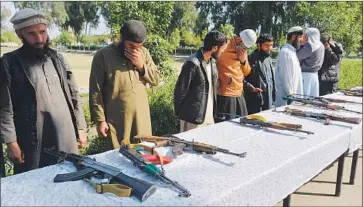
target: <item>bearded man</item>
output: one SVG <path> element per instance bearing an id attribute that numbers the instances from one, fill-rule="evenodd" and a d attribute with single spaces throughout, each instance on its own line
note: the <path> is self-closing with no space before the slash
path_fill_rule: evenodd
<path id="1" fill-rule="evenodd" d="M 276 68 L 276 90 L 277 88 L 275 106 L 278 107 L 286 105 L 291 103 L 283 99 L 284 96 L 291 96 L 294 94 L 303 94 L 303 88 L 302 73 L 300 63 L 296 52 L 300 47 L 302 41 L 303 33 L 303 28 L 299 26 L 296 26 L 289 29 L 287 36 L 287 41 L 281 49 L 277 57 Z"/>
<path id="2" fill-rule="evenodd" d="M 217 117 L 218 110 L 217 109 L 217 69 L 215 61 L 226 48 L 227 44 L 227 39 L 224 34 L 216 30 L 208 33 L 205 37 L 203 46 L 195 53 L 190 56 L 184 63 L 174 89 L 174 106 L 176 115 L 180 120 L 180 131 L 183 132 L 196 128 L 214 124 Z"/>
<path id="3" fill-rule="evenodd" d="M 244 87 L 245 91 L 244 95 L 246 102 L 248 114 L 252 114 L 257 113 L 261 111 L 271 109 L 275 101 L 276 95 L 276 87 L 275 83 L 274 72 L 271 55 L 273 43 L 273 39 L 272 35 L 268 34 L 261 34 L 257 39 L 257 47 L 248 57 L 248 61 L 251 67 L 251 72 L 245 79 Z"/>
<path id="4" fill-rule="evenodd" d="M 146 28 L 142 22 L 135 20 L 129 20 L 124 23 L 120 30 L 121 41 L 112 44 L 101 49 L 94 55 L 89 82 L 90 98 L 90 107 L 92 120 L 96 124 L 98 133 L 101 137 L 105 137 L 108 141 L 108 149 L 115 149 L 134 142 L 133 137 L 138 134 L 147 135 L 152 135 L 150 112 L 148 100 L 147 85 L 156 86 L 159 84 L 160 77 L 157 69 L 148 50 L 143 46 L 147 36 L 147 32 Z"/>
<path id="5" fill-rule="evenodd" d="M 43 13 L 37 10 L 27 8 L 19 11 L 10 20 L 13 24 L 17 35 L 23 42 L 22 47 L 12 52 L 6 54 L 1 58 L 0 81 L 0 139 L 7 144 L 8 157 L 14 162 L 14 173 L 16 174 L 57 163 L 56 158 L 43 152 L 43 148 L 53 148 L 70 153 L 79 153 L 77 139 L 81 147 L 85 146 L 87 139 L 83 130 L 86 126 L 79 95 L 74 76 L 61 54 L 49 47 L 49 39 L 47 29 L 48 22 Z"/>

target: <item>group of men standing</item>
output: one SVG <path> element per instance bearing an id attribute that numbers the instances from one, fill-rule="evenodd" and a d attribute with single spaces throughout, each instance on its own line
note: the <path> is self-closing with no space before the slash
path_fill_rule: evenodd
<path id="1" fill-rule="evenodd" d="M 286 104 L 281 97 L 297 94 L 319 95 L 319 86 L 321 95 L 333 91 L 338 78 L 335 68 L 341 58 L 341 51 L 331 40 L 330 36 L 325 35 L 321 38 L 318 30 L 313 28 L 308 29 L 305 34 L 301 27 L 293 27 L 288 32 L 286 44 L 282 48 L 278 56 L 276 70 L 273 69 L 271 54 L 274 39 L 268 34 L 263 34 L 258 37 L 252 29 L 243 30 L 229 39 L 220 31 L 211 31 L 205 36 L 203 46 L 185 61 L 175 86 L 174 95 L 174 103 L 175 113 L 181 121 L 180 132 L 257 112 Z M 32 9 L 24 9 L 17 12 L 11 20 L 18 36 L 23 42 L 23 47 L 6 54 L 1 58 L 0 83 L 0 138 L 7 146 L 8 157 L 14 164 L 14 174 L 57 163 L 56 159 L 43 153 L 43 149 L 52 147 L 66 152 L 79 153 L 79 148 L 86 146 L 87 140 L 84 130 L 86 126 L 78 91 L 73 73 L 61 54 L 50 48 L 47 28 L 48 22 L 42 12 Z M 150 112 L 147 93 L 147 86 L 158 86 L 160 79 L 159 73 L 148 50 L 143 45 L 147 36 L 147 31 L 142 21 L 128 20 L 120 29 L 120 40 L 97 51 L 92 62 L 89 86 L 89 99 L 92 122 L 96 125 L 99 136 L 104 137 L 109 141 L 109 150 L 135 142 L 132 137 L 138 134 L 152 135 Z M 256 44 L 258 48 L 249 55 L 246 50 Z"/>
<path id="2" fill-rule="evenodd" d="M 276 71 L 273 66 L 271 55 L 273 44 L 273 37 L 269 34 L 261 34 L 258 38 L 253 30 L 247 29 L 235 35 L 228 40 L 220 31 L 213 31 L 208 33 L 204 40 L 204 45 L 194 54 L 187 59 L 183 66 L 174 90 L 174 102 L 175 112 L 181 120 L 181 132 L 250 114 L 289 104 L 283 97 L 296 95 L 319 96 L 335 92 L 339 78 L 338 68 L 342 55 L 342 50 L 331 40 L 331 36 L 325 34 L 321 37 L 318 28 L 308 28 L 305 32 L 302 27 L 297 26 L 289 29 L 286 42 L 279 52 L 276 64 Z M 248 56 L 247 49 L 254 45 L 258 47 Z"/>

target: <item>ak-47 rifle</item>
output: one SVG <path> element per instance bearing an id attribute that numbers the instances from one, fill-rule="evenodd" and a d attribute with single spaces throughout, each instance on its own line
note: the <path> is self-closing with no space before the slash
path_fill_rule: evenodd
<path id="1" fill-rule="evenodd" d="M 295 95 L 303 97 L 308 97 L 305 99 L 310 100 L 315 100 L 320 101 L 326 103 L 332 102 L 339 103 L 349 103 L 362 104 L 362 102 L 358 102 L 352 101 L 341 99 L 332 98 L 320 97 L 311 96 L 307 95 L 299 94 L 293 94 Z"/>
<path id="2" fill-rule="evenodd" d="M 315 106 L 319 107 L 323 107 L 332 110 L 342 110 L 350 112 L 359 113 L 357 114 L 362 114 L 362 112 L 352 110 L 344 108 L 343 106 L 335 105 L 329 103 L 325 103 L 314 100 L 310 100 L 305 98 L 301 98 L 292 96 L 293 97 L 287 96 L 283 97 L 284 100 L 296 101 L 301 103 Z"/>
<path id="3" fill-rule="evenodd" d="M 149 136 L 135 135 L 134 139 L 142 141 L 152 142 L 156 143 L 156 147 L 165 146 L 173 146 L 172 153 L 177 156 L 182 154 L 185 149 L 193 150 L 200 153 L 212 154 L 216 154 L 218 152 L 237 156 L 241 158 L 246 156 L 247 152 L 241 153 L 237 153 L 231 152 L 228 150 L 204 143 L 189 141 L 172 136 L 166 137 L 153 136 Z"/>
<path id="4" fill-rule="evenodd" d="M 344 89 L 338 89 L 338 91 L 343 93 L 344 95 L 351 96 L 356 96 L 361 97 L 363 96 L 363 92 L 361 91 L 350 90 Z"/>
<path id="5" fill-rule="evenodd" d="M 59 174 L 55 176 L 54 181 L 55 182 L 77 181 L 78 180 L 84 179 L 90 182 L 95 186 L 98 193 L 106 192 L 105 188 L 106 189 L 113 193 L 121 190 L 118 189 L 109 190 L 112 188 L 122 188 L 127 187 L 131 188 L 131 192 L 128 192 L 128 196 L 134 196 L 141 201 L 145 201 L 149 197 L 156 191 L 156 187 L 154 185 L 142 180 L 130 177 L 125 174 L 119 169 L 112 166 L 108 165 L 98 162 L 93 158 L 83 156 L 72 153 L 68 153 L 61 151 L 58 152 L 53 148 L 49 149 L 44 149 L 44 152 L 54 156 L 61 160 L 66 160 L 71 162 L 79 168 L 81 169 L 80 171 L 63 174 Z M 91 180 L 95 177 L 97 181 L 97 177 L 100 181 L 101 179 L 101 183 L 94 184 Z M 117 186 L 110 184 L 112 181 L 125 186 Z"/>
<path id="6" fill-rule="evenodd" d="M 180 192 L 179 196 L 184 197 L 188 197 L 191 195 L 189 191 L 178 183 L 178 182 L 172 180 L 165 176 L 163 172 L 155 165 L 149 162 L 140 154 L 135 150 L 131 148 L 128 147 L 130 146 L 122 146 L 124 147 L 120 147 L 119 152 L 124 156 L 130 160 L 133 164 L 135 166 L 141 170 L 154 177 L 155 177 L 165 183 L 173 186 L 179 190 Z"/>
<path id="7" fill-rule="evenodd" d="M 314 134 L 314 132 L 302 130 L 302 126 L 300 125 L 292 124 L 288 123 L 270 122 L 269 122 L 262 117 L 258 115 L 248 115 L 248 116 L 240 118 L 240 124 L 247 125 L 251 125 L 260 127 L 265 128 L 271 128 L 280 130 L 284 130 L 298 132 L 302 132 L 308 134 Z"/>
<path id="8" fill-rule="evenodd" d="M 284 111 L 278 111 L 275 109 L 274 108 L 273 112 L 279 112 L 288 114 L 293 116 L 308 117 L 314 118 L 325 121 L 325 124 L 329 124 L 331 119 L 332 120 L 339 121 L 354 124 L 358 124 L 361 122 L 361 118 L 355 117 L 349 117 L 333 115 L 325 113 L 316 113 L 308 111 L 304 111 L 299 109 L 292 109 L 288 107 L 286 107 Z"/>

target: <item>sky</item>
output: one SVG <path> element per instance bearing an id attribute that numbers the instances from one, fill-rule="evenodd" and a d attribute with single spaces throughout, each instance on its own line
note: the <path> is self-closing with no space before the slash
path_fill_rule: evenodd
<path id="1" fill-rule="evenodd" d="M 97 28 L 92 28 L 90 32 L 91 35 L 108 34 L 110 33 L 110 29 L 108 28 L 107 27 L 104 19 L 101 15 L 100 19 L 100 23 L 99 23 Z M 10 16 L 5 23 L 6 28 L 9 29 L 13 30 L 13 26 L 10 22 L 11 17 L 15 14 L 15 7 L 13 3 L 14 2 L 1 2 L 1 6 L 3 6 L 7 8 L 11 11 L 11 15 Z M 53 27 L 49 29 L 49 35 L 50 39 L 54 39 L 55 38 L 60 34 L 60 30 L 56 27 Z"/>

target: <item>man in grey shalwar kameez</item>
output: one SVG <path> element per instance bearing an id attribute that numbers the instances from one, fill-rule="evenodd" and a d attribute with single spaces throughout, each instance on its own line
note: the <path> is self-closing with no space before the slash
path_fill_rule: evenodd
<path id="1" fill-rule="evenodd" d="M 303 89 L 304 95 L 311 96 L 319 96 L 319 83 L 318 72 L 323 64 L 324 60 L 324 55 L 325 49 L 324 45 L 320 42 L 320 33 L 318 29 L 314 28 L 307 28 L 305 36 L 306 40 L 302 47 L 297 50 L 297 56 L 300 62 L 302 73 L 303 85 Z"/>
<path id="2" fill-rule="evenodd" d="M 14 174 L 57 163 L 55 158 L 42 152 L 43 149 L 53 147 L 57 150 L 61 150 L 70 153 L 79 153 L 77 139 L 82 147 L 86 145 L 86 137 L 83 131 L 86 125 L 74 77 L 62 55 L 49 48 L 49 41 L 47 30 L 48 21 L 41 12 L 33 9 L 23 9 L 16 13 L 11 20 L 18 36 L 23 42 L 23 46 L 15 51 L 6 54 L 1 58 L 0 91 L 0 132 L 1 140 L 7 144 L 8 156 L 14 163 Z"/>

